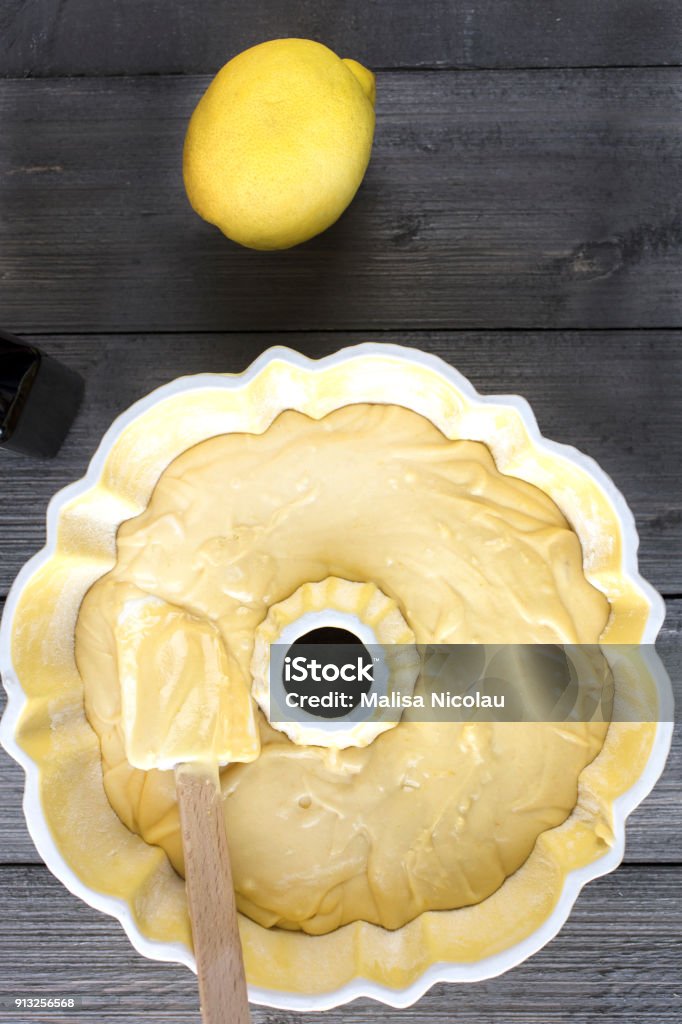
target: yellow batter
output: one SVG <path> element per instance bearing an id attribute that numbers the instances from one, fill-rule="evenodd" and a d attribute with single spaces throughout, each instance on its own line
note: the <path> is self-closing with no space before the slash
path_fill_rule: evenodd
<path id="1" fill-rule="evenodd" d="M 215 626 L 229 655 L 236 693 L 247 689 L 254 634 L 270 608 L 304 583 L 334 576 L 353 581 L 371 581 L 397 604 L 419 642 L 597 642 L 610 612 L 605 597 L 584 580 L 580 542 L 552 500 L 533 486 L 498 473 L 488 449 L 478 442 L 449 441 L 427 420 L 401 406 L 345 406 L 317 422 L 294 411 L 282 413 L 263 435 L 225 435 L 208 440 L 182 454 L 163 472 L 146 512 L 119 528 L 117 565 L 86 594 L 77 625 L 77 661 L 84 681 L 87 716 L 100 737 L 106 793 L 121 819 L 148 842 L 161 845 L 181 873 L 182 855 L 172 772 L 135 770 L 125 758 L 115 627 L 124 601 L 141 590 Z M 579 774 L 601 749 L 605 725 L 404 723 L 376 738 L 368 747 L 338 751 L 294 745 L 258 713 L 262 749 L 255 761 L 226 768 L 221 774 L 238 907 L 259 923 L 322 933 L 359 918 L 395 929 L 425 910 L 453 908 L 483 900 L 526 860 L 540 832 L 563 822 L 575 804 Z"/>

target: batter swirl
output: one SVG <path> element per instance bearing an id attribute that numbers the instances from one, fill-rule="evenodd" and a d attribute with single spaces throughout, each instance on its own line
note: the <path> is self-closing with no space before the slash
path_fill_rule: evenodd
<path id="1" fill-rule="evenodd" d="M 124 601 L 141 590 L 212 624 L 222 637 L 234 672 L 235 700 L 248 700 L 254 633 L 270 608 L 307 582 L 335 578 L 374 584 L 397 605 L 419 643 L 597 642 L 609 615 L 608 601 L 584 578 L 579 540 L 553 501 L 534 486 L 499 473 L 485 444 L 447 439 L 428 420 L 400 406 L 346 405 L 317 422 L 293 410 L 280 415 L 262 435 L 230 434 L 209 439 L 182 454 L 162 474 L 146 511 L 118 529 L 116 566 L 87 593 L 78 618 L 76 655 L 85 688 L 86 712 L 100 739 L 106 793 L 120 819 L 148 842 L 162 846 L 179 872 L 183 867 L 172 773 L 134 769 L 125 760 L 114 624 Z M 364 747 L 339 751 L 294 745 L 256 710 L 262 750 L 254 762 L 226 768 L 221 774 L 238 907 L 260 924 L 323 933 L 360 918 L 396 929 L 426 909 L 452 909 L 483 900 L 527 859 L 540 832 L 563 822 L 575 805 L 579 774 L 600 750 L 607 726 L 597 724 L 510 724 L 402 723 Z"/>

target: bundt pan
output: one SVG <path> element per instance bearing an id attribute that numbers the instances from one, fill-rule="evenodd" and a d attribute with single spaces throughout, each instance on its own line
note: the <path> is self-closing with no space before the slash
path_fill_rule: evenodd
<path id="1" fill-rule="evenodd" d="M 318 418 L 341 406 L 357 402 L 402 404 L 428 418 L 448 437 L 483 441 L 490 447 L 500 471 L 534 483 L 554 499 L 581 539 L 586 578 L 607 595 L 613 611 L 602 641 L 653 645 L 664 617 L 663 600 L 637 573 L 637 539 L 632 515 L 612 482 L 588 456 L 542 438 L 529 405 L 519 396 L 480 396 L 465 378 L 437 358 L 400 346 L 365 344 L 314 362 L 284 347 L 269 350 L 241 375 L 206 374 L 178 379 L 147 396 L 121 415 L 106 433 L 84 478 L 56 494 L 48 508 L 46 546 L 21 570 L 8 598 L 0 632 L 0 668 L 9 699 L 0 739 L 26 772 L 24 808 L 29 831 L 47 866 L 78 898 L 119 920 L 136 949 L 146 957 L 194 966 L 183 882 L 161 851 L 127 830 L 110 807 L 103 789 L 98 739 L 84 716 L 82 684 L 74 660 L 74 629 L 81 600 L 91 584 L 113 566 L 118 524 L 144 510 L 160 473 L 180 452 L 209 437 L 232 431 L 261 433 L 282 410 L 293 408 Z M 250 995 L 255 1003 L 296 1010 L 322 1010 L 365 995 L 395 1006 L 409 1006 L 437 981 L 472 982 L 505 972 L 538 950 L 560 930 L 583 884 L 617 867 L 623 855 L 625 819 L 651 789 L 662 770 L 671 739 L 671 723 L 611 723 L 602 752 L 581 774 L 577 807 L 563 825 L 542 833 L 526 863 L 483 903 L 463 909 L 425 913 L 394 933 L 360 921 L 322 936 L 264 928 L 241 916 L 240 923 Z"/>

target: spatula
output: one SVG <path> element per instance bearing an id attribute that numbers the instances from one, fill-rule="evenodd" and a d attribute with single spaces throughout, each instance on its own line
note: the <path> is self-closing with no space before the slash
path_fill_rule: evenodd
<path id="1" fill-rule="evenodd" d="M 248 999 L 219 779 L 218 767 L 232 762 L 253 760 L 259 754 L 259 740 L 249 693 L 228 653 L 216 626 L 160 599 L 143 595 L 124 601 L 115 629 L 121 695 L 124 742 L 129 763 L 143 769 L 175 770 L 185 867 L 185 879 L 204 1024 L 249 1024 Z"/>
<path id="2" fill-rule="evenodd" d="M 216 765 L 180 764 L 174 769 L 181 821 L 186 886 L 197 969 L 202 1017 L 204 1024 L 248 1024 L 250 1019 L 244 967 L 237 918 L 237 914 L 217 770 Z"/>

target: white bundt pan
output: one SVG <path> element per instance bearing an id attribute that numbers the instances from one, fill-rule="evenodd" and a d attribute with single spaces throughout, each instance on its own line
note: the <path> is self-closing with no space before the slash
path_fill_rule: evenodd
<path id="1" fill-rule="evenodd" d="M 408 348 L 387 344 L 366 344 L 345 349 L 316 362 L 280 346 L 264 352 L 242 375 L 204 374 L 178 379 L 146 396 L 117 418 L 103 438 L 84 477 L 56 494 L 47 508 L 47 545 L 23 567 L 8 596 L 0 630 L 0 669 L 9 701 L 0 726 L 0 741 L 11 756 L 23 767 L 26 776 L 23 806 L 29 832 L 48 868 L 69 890 L 91 906 L 118 919 L 136 949 L 146 957 L 195 967 L 191 950 L 185 943 L 153 940 L 142 933 L 128 901 L 99 892 L 76 874 L 57 845 L 41 801 L 39 766 L 18 741 L 20 719 L 28 702 L 12 653 L 17 610 L 28 583 L 56 556 L 58 532 L 65 508 L 98 491 L 111 451 L 129 426 L 169 402 L 177 409 L 180 398 L 210 393 L 223 412 L 208 414 L 200 436 L 190 436 L 186 448 L 205 437 L 245 427 L 235 417 L 238 393 L 248 391 L 259 410 L 260 430 L 285 408 L 300 408 L 318 417 L 341 405 L 359 402 L 393 403 L 408 406 L 430 419 L 450 436 L 487 441 L 501 470 L 537 482 L 536 464 L 563 468 L 565 487 L 546 488 L 568 517 L 581 540 L 587 574 L 600 540 L 599 508 L 607 509 L 620 528 L 619 579 L 637 598 L 641 623 L 638 642 L 653 645 L 666 614 L 662 598 L 640 577 L 637 567 L 638 539 L 632 515 L 617 488 L 593 460 L 573 448 L 543 439 L 528 403 L 517 395 L 481 396 L 461 374 L 436 357 Z M 649 793 L 662 771 L 671 742 L 672 723 L 651 724 L 653 738 L 640 776 L 613 801 L 613 840 L 605 853 L 579 869 L 568 872 L 553 910 L 533 932 L 508 948 L 472 962 L 442 962 L 438 956 L 408 985 L 390 986 L 360 975 L 342 985 L 310 994 L 256 984 L 248 987 L 252 1002 L 288 1010 L 326 1010 L 364 995 L 398 1008 L 412 1004 L 436 982 L 472 982 L 496 976 L 519 964 L 549 942 L 564 924 L 583 884 L 616 868 L 623 856 L 626 817 Z M 588 480 L 596 517 L 570 506 L 571 474 L 577 469 Z M 119 501 L 118 522 L 136 514 Z M 508 424 L 504 431 L 495 434 L 495 422 Z"/>

